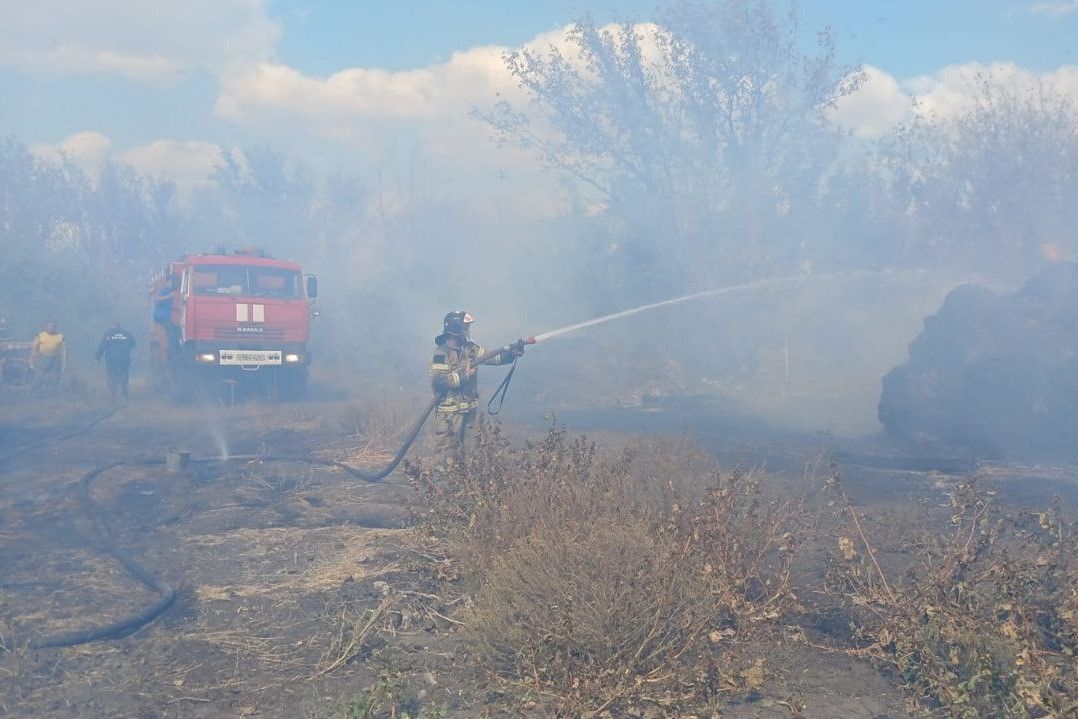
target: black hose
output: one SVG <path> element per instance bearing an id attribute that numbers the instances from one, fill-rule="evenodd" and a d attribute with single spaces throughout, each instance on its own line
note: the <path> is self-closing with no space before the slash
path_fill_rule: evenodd
<path id="1" fill-rule="evenodd" d="M 33 636 L 14 642 L 14 646 L 25 646 L 31 649 L 65 647 L 128 636 L 153 621 L 171 606 L 176 596 L 175 589 L 166 582 L 157 578 L 112 542 L 108 527 L 92 497 L 91 488 L 94 481 L 107 471 L 122 466 L 159 466 L 165 463 L 159 458 L 116 462 L 98 467 L 84 474 L 80 486 L 80 505 L 91 521 L 99 549 L 118 561 L 125 570 L 145 586 L 160 595 L 156 602 L 132 615 L 104 625 L 45 636 Z M 338 461 L 305 456 L 273 455 L 242 455 L 225 458 L 192 459 L 197 463 L 222 463 L 238 460 L 261 461 L 296 461 L 315 465 L 339 468 L 360 479 L 372 483 L 381 481 L 397 467 L 413 444 L 426 421 L 442 398 L 436 395 L 413 424 L 401 446 L 388 464 L 377 472 L 367 472 Z M 19 454 L 52 441 L 64 439 L 89 430 L 92 426 L 114 414 L 117 410 L 112 411 L 77 431 L 37 443 L 19 450 Z M 501 348 L 484 354 L 477 360 L 477 364 L 482 364 L 509 348 Z M 14 455 L 0 456 L 0 461 Z"/>
<path id="2" fill-rule="evenodd" d="M 176 593 L 172 586 L 156 577 L 112 542 L 110 533 L 97 505 L 93 500 L 91 490 L 93 482 L 107 471 L 122 466 L 160 466 L 164 461 L 155 459 L 119 462 L 101 466 L 86 473 L 81 480 L 79 498 L 81 508 L 91 521 L 96 548 L 117 560 L 125 570 L 145 586 L 159 595 L 159 599 L 151 605 L 129 616 L 104 625 L 39 637 L 30 637 L 22 641 L 16 641 L 14 646 L 25 646 L 31 649 L 74 646 L 100 640 L 120 638 L 129 635 L 154 620 L 170 607 L 175 599 Z"/>
<path id="3" fill-rule="evenodd" d="M 401 446 L 388 464 L 377 472 L 366 472 L 341 462 L 316 460 L 343 469 L 353 476 L 371 483 L 379 482 L 389 475 L 400 463 L 418 436 L 423 426 L 441 399 L 437 396 L 431 400 L 426 408 L 414 423 Z M 310 459 L 294 458 L 298 461 L 315 461 Z"/>
<path id="4" fill-rule="evenodd" d="M 95 548 L 112 557 L 134 578 L 159 596 L 151 605 L 128 616 L 107 624 L 44 636 L 27 636 L 9 641 L 7 645 L 33 649 L 75 646 L 96 641 L 116 639 L 132 634 L 156 619 L 172 605 L 176 597 L 176 591 L 171 585 L 155 576 L 112 541 L 111 533 L 99 507 L 92 497 L 92 484 L 107 471 L 124 466 L 155 467 L 166 463 L 161 459 L 143 459 L 115 462 L 95 468 L 85 474 L 80 483 L 79 501 L 82 509 L 92 523 L 92 538 Z M 415 423 L 406 440 L 389 465 L 376 473 L 367 473 L 335 460 L 325 460 L 308 456 L 270 455 L 240 455 L 227 458 L 198 458 L 190 461 L 201 464 L 218 464 L 233 461 L 291 461 L 342 469 L 359 478 L 372 482 L 380 481 L 397 466 L 413 442 L 436 403 L 432 403 Z"/>
<path id="5" fill-rule="evenodd" d="M 517 367 L 517 360 L 514 360 L 510 369 L 494 392 L 488 400 L 487 409 L 488 414 L 492 416 L 497 416 L 502 411 L 509 387 Z"/>
<path id="6" fill-rule="evenodd" d="M 262 454 L 233 455 L 226 458 L 203 458 L 189 460 L 198 463 L 205 463 L 235 461 L 291 461 L 338 468 L 361 480 L 371 483 L 377 483 L 386 478 L 401 462 L 417 438 L 424 424 L 436 407 L 441 398 L 434 397 L 413 424 L 406 436 L 404 441 L 389 463 L 376 472 L 365 471 L 337 460 L 317 458 L 309 456 Z"/>
<path id="7" fill-rule="evenodd" d="M 409 431 L 402 445 L 389 463 L 377 472 L 366 472 L 341 462 L 333 461 L 316 460 L 316 464 L 324 462 L 342 469 L 361 480 L 373 483 L 381 481 L 391 473 L 400 463 L 418 436 L 424 424 L 443 397 L 437 394 L 417 419 Z M 475 365 L 482 365 L 505 352 L 512 351 L 512 346 L 505 346 L 486 352 L 475 360 Z M 514 360 L 513 368 L 494 395 L 501 393 L 504 402 L 504 394 L 517 364 Z M 297 461 L 310 461 L 304 458 L 286 457 L 275 457 L 271 459 L 291 459 Z"/>
<path id="8" fill-rule="evenodd" d="M 0 456 L 0 465 L 18 456 L 47 445 L 75 437 L 85 433 L 97 425 L 115 415 L 123 407 L 117 406 L 94 418 L 85 424 L 73 430 L 36 441 Z"/>
<path id="9" fill-rule="evenodd" d="M 92 497 L 92 485 L 103 473 L 121 466 L 160 466 L 165 463 L 161 458 L 115 462 L 92 469 L 81 478 L 79 497 L 80 506 L 91 522 L 96 548 L 115 559 L 130 575 L 159 596 L 154 603 L 136 613 L 107 624 L 49 635 L 17 638 L 7 644 L 33 649 L 75 646 L 96 641 L 116 639 L 132 634 L 156 619 L 172 605 L 176 597 L 176 591 L 170 584 L 156 577 L 113 542 L 108 527 Z M 232 460 L 293 461 L 341 469 L 362 480 L 369 482 L 379 482 L 391 473 L 401 462 L 440 399 L 436 396 L 414 423 L 401 446 L 388 465 L 376 472 L 366 472 L 336 460 L 328 460 L 307 456 L 269 455 L 243 455 L 220 459 L 193 459 L 197 463 L 222 463 Z M 118 411 L 113 410 L 76 431 L 37 442 L 0 458 L 4 460 L 43 445 L 81 434 Z"/>
<path id="10" fill-rule="evenodd" d="M 12 646 L 23 646 L 32 649 L 75 646 L 96 641 L 122 638 L 131 634 L 153 621 L 167 610 L 175 600 L 176 591 L 170 584 L 156 577 L 112 541 L 111 534 L 98 506 L 92 497 L 92 483 L 109 470 L 124 466 L 160 466 L 165 463 L 163 459 L 145 459 L 116 462 L 98 467 L 86 473 L 81 480 L 79 498 L 81 508 L 91 521 L 94 543 L 97 549 L 115 559 L 125 570 L 142 584 L 160 596 L 153 604 L 133 614 L 108 624 L 45 636 L 32 636 L 10 642 Z M 273 455 L 239 455 L 222 459 L 218 458 L 192 459 L 195 463 L 225 463 L 229 461 L 291 461 L 343 469 L 358 478 L 371 482 L 378 482 L 394 470 L 403 458 L 437 403 L 437 397 L 415 422 L 401 447 L 389 464 L 378 472 L 368 473 L 336 460 L 328 460 L 307 456 Z"/>

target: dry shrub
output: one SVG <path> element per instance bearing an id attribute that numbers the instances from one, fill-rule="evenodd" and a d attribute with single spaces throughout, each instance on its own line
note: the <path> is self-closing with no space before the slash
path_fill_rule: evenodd
<path id="1" fill-rule="evenodd" d="M 1041 512 L 1007 511 L 997 505 L 993 493 L 980 490 L 972 478 L 954 488 L 943 522 L 945 529 L 927 530 L 906 572 L 889 571 L 868 538 L 864 523 L 843 493 L 841 503 L 849 522 L 845 536 L 839 536 L 828 585 L 845 596 L 855 617 L 856 638 L 868 645 L 857 651 L 894 667 L 918 698 L 954 717 L 1078 717 L 1078 545 L 1074 529 L 1058 506 Z"/>
<path id="2" fill-rule="evenodd" d="M 428 500 L 427 524 L 474 593 L 474 608 L 463 617 L 481 665 L 520 690 L 555 698 L 554 709 L 567 717 L 605 709 L 633 716 L 649 705 L 682 712 L 707 706 L 721 693 L 756 687 L 758 681 L 746 682 L 744 647 L 795 601 L 788 582 L 798 504 L 765 497 L 753 472 L 720 472 L 689 444 L 641 445 L 619 452 L 601 454 L 589 440 L 555 428 L 537 445 L 512 447 L 495 426 L 480 425 L 466 457 L 439 470 L 412 466 L 410 476 Z"/>
<path id="3" fill-rule="evenodd" d="M 419 413 L 426 398 L 413 397 L 399 392 L 391 392 L 383 388 L 372 388 L 351 405 L 352 409 L 341 421 L 344 431 L 355 441 L 341 459 L 347 463 L 366 468 L 382 466 L 390 460 Z"/>

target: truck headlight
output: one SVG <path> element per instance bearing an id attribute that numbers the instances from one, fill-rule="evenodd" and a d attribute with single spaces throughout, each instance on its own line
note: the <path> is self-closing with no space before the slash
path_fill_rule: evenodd
<path id="1" fill-rule="evenodd" d="M 217 356 L 213 353 L 198 353 L 195 357 L 196 362 L 211 363 L 216 362 Z"/>
<path id="2" fill-rule="evenodd" d="M 300 354 L 294 353 L 285 354 L 283 358 L 285 363 L 296 363 L 300 362 L 301 358 Z"/>

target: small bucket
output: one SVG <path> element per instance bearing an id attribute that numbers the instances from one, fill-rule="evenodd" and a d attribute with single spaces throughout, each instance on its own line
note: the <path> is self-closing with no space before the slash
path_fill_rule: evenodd
<path id="1" fill-rule="evenodd" d="M 190 452 L 185 450 L 177 449 L 169 449 L 166 454 L 166 471 L 171 474 L 176 474 L 185 471 L 188 465 L 190 458 Z"/>

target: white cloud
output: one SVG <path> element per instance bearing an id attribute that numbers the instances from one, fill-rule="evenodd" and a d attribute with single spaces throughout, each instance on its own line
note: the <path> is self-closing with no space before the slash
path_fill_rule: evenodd
<path id="1" fill-rule="evenodd" d="M 489 107 L 499 96 L 523 107 L 528 100 L 503 62 L 507 47 L 481 46 L 454 53 L 448 61 L 412 70 L 391 71 L 375 68 L 347 68 L 327 76 L 311 76 L 271 58 L 276 29 L 264 24 L 263 0 L 221 0 L 222 11 L 209 10 L 210 0 L 190 0 L 203 8 L 207 17 L 231 13 L 229 22 L 200 41 L 190 23 L 179 28 L 182 39 L 137 45 L 55 43 L 34 56 L 35 61 L 60 67 L 78 63 L 88 70 L 145 78 L 175 77 L 200 62 L 219 76 L 219 93 L 214 110 L 218 118 L 236 126 L 249 142 L 267 142 L 322 169 L 352 171 L 376 165 L 385 192 L 406 181 L 477 199 L 496 196 L 520 201 L 542 215 L 556 214 L 564 199 L 556 174 L 545 172 L 533 155 L 517 148 L 498 148 L 490 142 L 490 128 L 469 115 L 473 107 Z M 915 113 L 949 117 L 963 110 L 978 97 L 977 75 L 991 75 L 994 82 L 1017 89 L 1039 82 L 1078 101 L 1078 66 L 1070 65 L 1039 75 L 1009 63 L 969 63 L 944 68 L 933 74 L 901 79 L 873 66 L 865 67 L 866 81 L 857 92 L 841 100 L 831 118 L 864 139 L 879 137 Z M 44 156 L 58 157 L 61 151 L 90 172 L 111 156 L 148 175 L 172 177 L 183 190 L 204 183 L 221 157 L 222 149 L 215 143 L 162 139 L 139 147 L 113 151 L 107 137 L 98 133 L 80 133 L 56 145 L 34 148 Z M 543 54 L 554 44 L 573 62 L 575 49 L 563 28 L 536 36 L 526 47 Z M 180 12 L 174 4 L 154 0 L 166 25 Z M 28 49 L 25 45 L 9 50 L 0 45 L 0 62 Z M 197 48 L 217 48 L 205 58 L 201 60 Z M 21 5 L 15 14 L 33 15 Z M 106 9 L 120 0 L 102 0 Z M 0 38 L 12 35 L 9 29 L 0 29 Z M 105 37 L 90 31 L 79 37 Z M 654 36 L 654 25 L 642 29 Z M 147 11 L 135 13 L 146 21 Z"/>
<path id="2" fill-rule="evenodd" d="M 343 123 L 360 123 L 365 119 L 410 119 L 447 121 L 466 116 L 473 106 L 489 104 L 496 96 L 513 100 L 525 99 L 518 82 L 506 68 L 504 55 L 512 49 L 500 46 L 479 46 L 454 53 L 447 62 L 423 68 L 401 71 L 390 71 L 374 68 L 348 68 L 325 77 L 308 76 L 286 65 L 267 62 L 224 75 L 216 108 L 219 117 L 246 122 L 268 112 L 307 118 L 316 128 L 337 135 Z M 571 63 L 577 60 L 580 51 L 568 36 L 570 28 L 565 27 L 537 35 L 524 48 L 543 54 L 555 46 Z M 656 25 L 644 24 L 638 26 L 644 37 L 644 56 L 657 54 Z"/>
<path id="3" fill-rule="evenodd" d="M 1078 12 L 1078 0 L 1057 0 L 1053 1 L 1044 1 L 1032 3 L 1029 8 L 1031 13 L 1051 17 L 1062 17 L 1073 13 Z"/>
<path id="4" fill-rule="evenodd" d="M 32 2 L 6 2 L 0 12 L 0 63 L 33 71 L 80 75 L 96 74 L 117 75 L 136 80 L 171 80 L 202 67 L 216 73 L 235 66 L 271 58 L 281 31 L 277 24 L 267 16 L 265 0 L 96 0 L 92 2 L 72 2 L 68 0 L 36 0 Z"/>
<path id="5" fill-rule="evenodd" d="M 384 167 L 395 162 L 413 167 L 417 156 L 429 178 L 469 193 L 481 187 L 492 192 L 498 178 L 508 174 L 512 186 L 528 185 L 519 195 L 557 195 L 556 178 L 539 170 L 535 157 L 516 148 L 496 148 L 490 141 L 490 127 L 468 116 L 472 107 L 489 107 L 499 96 L 523 107 L 528 100 L 505 66 L 504 56 L 511 48 L 487 46 L 456 52 L 445 62 L 416 69 L 395 72 L 374 68 L 347 68 L 327 76 L 312 76 L 272 60 L 236 69 L 222 76 L 215 110 L 218 117 L 249 131 L 256 131 L 278 143 L 299 137 L 364 155 L 366 160 Z M 831 117 L 863 139 L 879 137 L 916 113 L 948 118 L 968 107 L 977 95 L 976 75 L 991 74 L 995 81 L 1018 89 L 1039 81 L 1078 100 L 1078 66 L 1067 66 L 1040 76 L 1008 63 L 984 64 L 972 63 L 947 67 L 931 75 L 901 79 L 873 66 L 865 67 L 866 81 L 857 92 L 841 100 Z M 525 47 L 543 55 L 553 44 L 573 63 L 578 50 L 568 37 L 566 27 L 534 37 Z M 658 27 L 641 26 L 646 38 L 653 40 Z M 654 41 L 644 43 L 649 55 L 657 52 Z"/>
<path id="6" fill-rule="evenodd" d="M 979 78 L 989 78 L 995 87 L 1020 93 L 1041 86 L 1050 93 L 1060 93 L 1078 104 L 1078 65 L 1065 65 L 1052 72 L 1040 74 L 1029 71 L 1014 64 L 1015 63 L 972 63 L 946 67 L 933 75 L 916 77 L 905 83 L 915 99 L 921 114 L 942 117 L 951 117 L 971 107 L 981 94 Z"/>
<path id="7" fill-rule="evenodd" d="M 84 172 L 95 183 L 103 167 L 111 161 L 126 164 L 142 175 L 172 181 L 183 195 L 205 184 L 224 157 L 222 148 L 214 143 L 195 141 L 158 140 L 123 151 L 116 151 L 110 138 L 96 131 L 83 131 L 66 138 L 57 144 L 38 144 L 31 148 L 35 155 L 44 160 L 55 163 L 67 160 Z"/>
<path id="8" fill-rule="evenodd" d="M 871 66 L 864 66 L 865 81 L 857 91 L 839 100 L 832 114 L 832 119 L 839 124 L 851 130 L 858 136 L 868 138 L 879 137 L 911 115 L 913 108 L 912 99 L 902 90 L 897 79 L 883 71 Z"/>
<path id="9" fill-rule="evenodd" d="M 69 161 L 92 178 L 96 178 L 109 157 L 112 144 L 108 137 L 96 131 L 83 131 L 70 136 L 56 144 L 39 144 L 32 147 L 32 152 L 40 158 L 54 162 Z"/>
<path id="10" fill-rule="evenodd" d="M 517 148 L 497 148 L 490 142 L 491 128 L 470 116 L 473 107 L 489 107 L 500 97 L 517 101 L 525 98 L 502 58 L 507 48 L 486 45 L 455 53 L 446 62 L 422 68 L 395 72 L 374 68 L 348 68 L 324 77 L 310 76 L 281 63 L 263 62 L 246 69 L 239 68 L 222 76 L 215 110 L 218 117 L 280 145 L 304 136 L 307 146 L 320 144 L 332 163 L 352 155 L 353 168 L 361 164 L 376 165 L 387 174 L 407 175 L 407 181 L 440 185 L 440 189 L 479 197 L 514 188 L 515 198 L 544 196 L 541 213 L 546 214 L 561 195 L 555 178 L 538 166 L 533 156 Z M 553 37 L 552 33 L 535 39 L 545 47 Z"/>
<path id="11" fill-rule="evenodd" d="M 395 120 L 404 118 L 427 121 L 436 119 L 452 121 L 466 117 L 472 105 L 489 103 L 497 94 L 518 96 L 517 84 L 507 71 L 502 57 L 506 47 L 478 47 L 453 54 L 449 62 L 420 69 L 393 72 L 375 68 L 349 68 L 325 77 L 308 76 L 286 65 L 267 62 L 224 76 L 216 109 L 219 116 L 235 121 L 246 121 L 264 117 L 266 112 L 305 119 L 317 131 L 338 135 L 349 125 L 359 125 L 364 120 Z"/>
<path id="12" fill-rule="evenodd" d="M 979 78 L 990 78 L 994 86 L 1018 92 L 1042 85 L 1047 91 L 1062 94 L 1078 104 L 1078 65 L 1065 65 L 1052 72 L 1040 74 L 1031 72 L 1012 63 L 975 63 L 947 66 L 933 74 L 900 80 L 876 68 L 866 67 L 867 81 L 859 91 L 841 100 L 832 116 L 835 121 L 861 137 L 878 137 L 915 113 L 942 119 L 952 117 L 970 108 L 981 94 Z"/>
<path id="13" fill-rule="evenodd" d="M 183 193 L 204 184 L 223 159 L 222 147 L 208 142 L 188 141 L 159 140 L 133 148 L 121 154 L 118 159 L 132 167 L 141 174 L 158 178 L 171 179 Z"/>
<path id="14" fill-rule="evenodd" d="M 84 46 L 59 44 L 40 52 L 20 50 L 9 50 L 8 57 L 16 63 L 24 67 L 52 72 L 85 75 L 118 75 L 135 80 L 175 79 L 183 75 L 186 70 L 185 65 L 177 60 L 157 55 L 126 54 L 110 50 L 89 48 Z"/>
<path id="15" fill-rule="evenodd" d="M 222 117 L 240 120 L 268 111 L 279 111 L 306 118 L 316 124 L 330 127 L 342 117 L 427 117 L 437 106 L 434 97 L 438 90 L 433 71 L 425 70 L 394 73 L 376 69 L 347 69 L 324 78 L 311 78 L 286 65 L 263 63 L 226 78 L 216 109 Z"/>
<path id="16" fill-rule="evenodd" d="M 478 196 L 505 193 L 523 201 L 544 216 L 563 206 L 564 195 L 557 176 L 545 170 L 533 155 L 516 147 L 496 147 L 491 141 L 492 130 L 486 123 L 471 116 L 473 108 L 487 109 L 501 98 L 523 107 L 528 98 L 506 66 L 504 55 L 514 49 L 500 46 L 479 46 L 453 53 L 447 61 L 418 69 L 391 71 L 375 68 L 347 68 L 327 76 L 311 76 L 281 63 L 265 62 L 225 74 L 220 80 L 220 92 L 215 109 L 218 117 L 281 143 L 301 135 L 357 153 L 381 168 L 394 165 L 413 176 L 417 166 L 427 182 L 441 183 L 443 189 Z M 523 47 L 543 56 L 554 46 L 569 62 L 579 62 L 579 47 L 569 39 L 569 26 L 538 34 Z M 647 23 L 638 27 L 644 36 L 644 56 L 657 55 L 656 26 Z"/>
<path id="17" fill-rule="evenodd" d="M 945 67 L 934 74 L 918 76 L 905 81 L 904 86 L 916 101 L 919 114 L 944 118 L 951 117 L 970 107 L 978 96 L 977 78 L 991 75 L 994 81 L 1008 87 L 1016 87 L 1034 80 L 1033 76 L 1008 63 L 986 64 L 978 63 L 965 64 Z"/>

